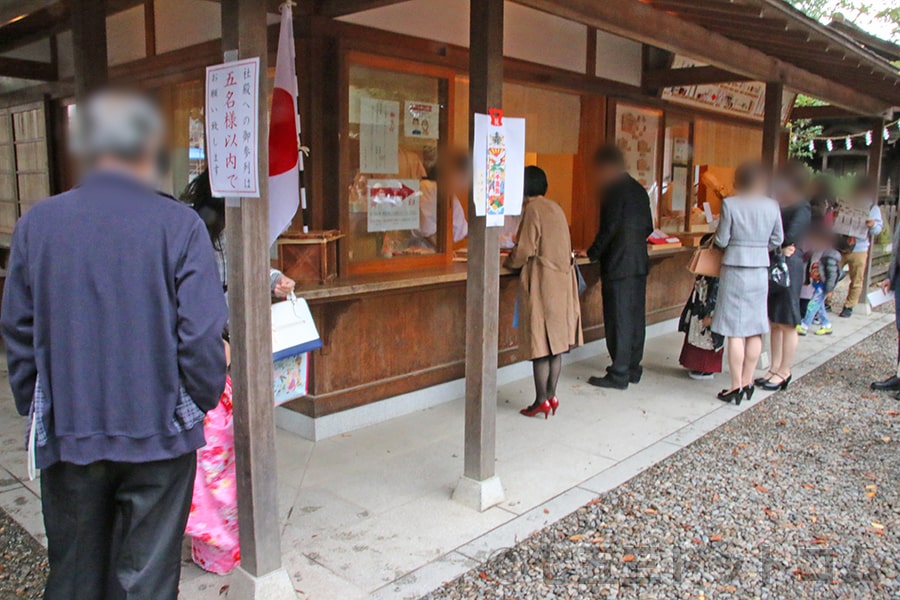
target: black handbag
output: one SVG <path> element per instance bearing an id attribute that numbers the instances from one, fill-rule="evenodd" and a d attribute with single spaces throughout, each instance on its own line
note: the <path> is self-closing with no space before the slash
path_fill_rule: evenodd
<path id="1" fill-rule="evenodd" d="M 787 288 L 791 284 L 789 271 L 785 256 L 780 247 L 770 253 L 770 264 L 768 272 L 769 280 L 770 284 L 775 286 Z"/>

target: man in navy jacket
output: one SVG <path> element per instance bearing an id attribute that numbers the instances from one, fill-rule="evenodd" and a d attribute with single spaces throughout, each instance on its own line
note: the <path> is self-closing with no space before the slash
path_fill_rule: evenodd
<path id="1" fill-rule="evenodd" d="M 86 600 L 113 598 L 176 600 L 180 574 L 180 547 L 191 499 L 196 465 L 196 450 L 204 445 L 203 420 L 205 412 L 216 406 L 225 384 L 226 362 L 222 335 L 227 313 L 211 245 L 203 223 L 192 209 L 154 190 L 160 174 L 163 133 L 162 120 L 154 104 L 137 94 L 104 91 L 78 106 L 77 149 L 88 170 L 79 187 L 40 202 L 19 220 L 13 238 L 0 322 L 8 354 L 10 380 L 18 411 L 30 419 L 33 457 L 41 473 L 42 502 L 48 541 L 50 570 L 45 599 Z"/>

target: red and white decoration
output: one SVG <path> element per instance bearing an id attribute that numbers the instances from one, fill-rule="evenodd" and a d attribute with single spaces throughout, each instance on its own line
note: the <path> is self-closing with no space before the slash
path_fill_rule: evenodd
<path id="1" fill-rule="evenodd" d="M 269 236 L 270 245 L 288 228 L 302 202 L 305 209 L 305 189 L 301 189 L 300 179 L 303 168 L 303 158 L 300 152 L 300 125 L 297 107 L 298 86 L 296 72 L 295 50 L 292 26 L 292 10 L 290 1 L 281 5 L 281 23 L 278 46 L 270 121 L 269 142 L 269 195 L 270 199 Z"/>

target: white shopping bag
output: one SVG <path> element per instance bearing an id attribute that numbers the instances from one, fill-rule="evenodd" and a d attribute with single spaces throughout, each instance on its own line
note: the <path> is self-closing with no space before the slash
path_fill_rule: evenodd
<path id="1" fill-rule="evenodd" d="M 322 347 L 322 343 L 306 301 L 291 294 L 287 300 L 272 305 L 272 326 L 273 360 L 278 360 L 315 350 Z"/>

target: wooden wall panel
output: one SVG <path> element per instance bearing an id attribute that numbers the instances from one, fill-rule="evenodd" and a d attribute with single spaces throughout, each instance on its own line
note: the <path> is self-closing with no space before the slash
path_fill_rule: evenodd
<path id="1" fill-rule="evenodd" d="M 694 122 L 694 165 L 710 165 L 726 167 L 736 167 L 743 162 L 751 160 L 760 160 L 762 147 L 762 129 L 726 123 L 725 122 L 696 118 Z"/>
<path id="2" fill-rule="evenodd" d="M 314 417 L 322 416 L 456 379 L 464 376 L 465 356 L 465 281 L 426 287 L 358 295 L 337 301 L 311 300 L 311 306 L 326 347 L 313 353 L 311 396 L 286 404 L 288 408 Z M 686 269 L 691 253 L 684 251 L 665 258 L 653 257 L 648 283 L 647 308 L 649 324 L 678 316 L 690 292 L 693 279 Z M 498 353 L 500 367 L 519 361 L 517 331 L 512 325 L 518 288 L 518 276 L 501 276 Z M 599 266 L 587 265 L 582 270 L 590 286 L 581 303 L 586 341 L 600 340 L 604 335 Z"/>

